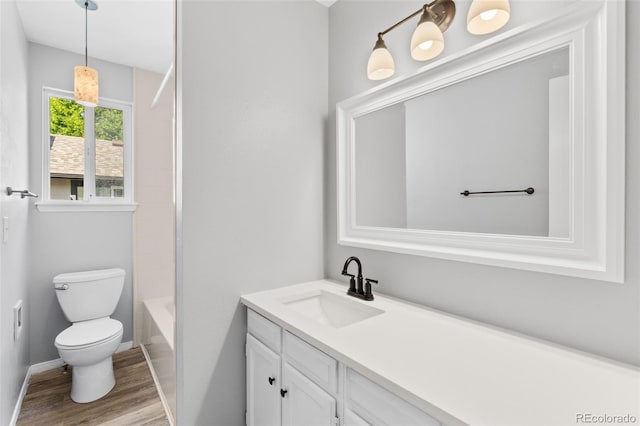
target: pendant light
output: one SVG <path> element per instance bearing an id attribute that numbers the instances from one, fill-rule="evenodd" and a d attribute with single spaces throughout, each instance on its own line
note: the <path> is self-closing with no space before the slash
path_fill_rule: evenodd
<path id="1" fill-rule="evenodd" d="M 435 22 L 430 9 L 425 6 L 420 21 L 411 38 L 410 50 L 412 58 L 419 61 L 423 61 L 431 59 L 439 55 L 444 50 L 444 40 L 443 33 Z"/>
<path id="2" fill-rule="evenodd" d="M 77 4 L 85 9 L 85 66 L 74 66 L 74 98 L 77 103 L 89 107 L 96 107 L 98 103 L 99 94 L 98 73 L 95 69 L 88 67 L 88 10 L 95 11 L 98 7 L 94 1 L 90 0 L 76 0 Z"/>
<path id="3" fill-rule="evenodd" d="M 467 20 L 467 28 L 470 33 L 477 35 L 487 34 L 495 31 L 501 28 L 509 21 L 510 15 L 510 9 L 509 0 L 473 0 L 468 13 Z"/>
<path id="4" fill-rule="evenodd" d="M 387 48 L 381 34 L 378 34 L 378 38 L 368 62 L 367 70 L 368 78 L 372 80 L 380 80 L 385 79 L 393 75 L 395 71 L 395 66 L 393 58 Z"/>

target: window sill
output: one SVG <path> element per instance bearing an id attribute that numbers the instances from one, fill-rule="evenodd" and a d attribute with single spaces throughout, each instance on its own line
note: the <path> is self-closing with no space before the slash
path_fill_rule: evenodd
<path id="1" fill-rule="evenodd" d="M 137 207 L 137 203 L 104 203 L 94 202 L 73 201 L 69 202 L 42 202 L 34 203 L 40 212 L 134 212 Z"/>

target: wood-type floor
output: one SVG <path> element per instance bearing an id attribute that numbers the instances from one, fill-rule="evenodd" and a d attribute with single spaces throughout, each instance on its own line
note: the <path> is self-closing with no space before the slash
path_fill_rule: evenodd
<path id="1" fill-rule="evenodd" d="M 65 371 L 63 367 L 33 375 L 30 380 L 27 392 L 23 402 L 17 426 L 63 426 L 76 425 L 151 426 L 169 425 L 160 399 L 144 356 L 139 347 L 113 355 L 116 384 L 109 394 L 94 402 L 82 404 L 76 403 L 70 399 L 71 379 L 72 369 Z"/>

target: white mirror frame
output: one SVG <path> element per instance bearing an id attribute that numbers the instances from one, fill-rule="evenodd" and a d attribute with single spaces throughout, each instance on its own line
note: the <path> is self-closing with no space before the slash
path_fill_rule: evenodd
<path id="1" fill-rule="evenodd" d="M 411 75 L 396 79 L 337 104 L 337 171 L 338 243 L 343 245 L 564 275 L 615 282 L 624 282 L 625 120 L 625 2 L 618 0 L 596 0 L 577 3 L 558 13 L 558 17 L 522 26 L 475 45 L 461 52 L 431 63 Z M 566 238 L 488 234 L 360 226 L 356 224 L 355 202 L 357 193 L 355 174 L 355 118 L 525 59 L 565 46 L 569 47 L 570 63 L 571 142 L 572 148 L 570 178 L 572 183 L 571 192 L 570 235 Z"/>

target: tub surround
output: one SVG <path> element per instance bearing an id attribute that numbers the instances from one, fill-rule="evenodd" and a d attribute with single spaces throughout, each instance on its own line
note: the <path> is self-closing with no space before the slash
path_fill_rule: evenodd
<path id="1" fill-rule="evenodd" d="M 176 405 L 176 363 L 174 343 L 175 329 L 175 306 L 173 297 L 161 297 L 142 301 L 143 309 L 141 324 L 140 342 L 157 385 L 159 394 L 171 423 L 175 425 Z"/>
<path id="2" fill-rule="evenodd" d="M 162 297 L 143 301 L 144 306 L 149 319 L 157 329 L 157 332 L 150 331 L 146 328 L 152 324 L 143 323 L 144 328 L 143 333 L 143 344 L 155 343 L 153 336 L 158 335 L 159 340 L 168 346 L 172 352 L 174 348 L 175 307 L 173 297 Z"/>
<path id="3" fill-rule="evenodd" d="M 502 425 L 525 424 L 574 424 L 579 414 L 640 416 L 640 369 L 447 314 L 421 306 L 378 294 L 373 301 L 352 300 L 357 303 L 382 310 L 382 314 L 339 328 L 329 326 L 292 309 L 285 302 L 307 295 L 317 294 L 320 290 L 346 296 L 347 286 L 333 281 L 320 280 L 247 295 L 240 299 L 243 304 L 323 351 L 335 359 L 391 391 L 446 424 Z"/>

